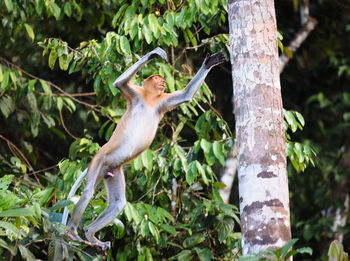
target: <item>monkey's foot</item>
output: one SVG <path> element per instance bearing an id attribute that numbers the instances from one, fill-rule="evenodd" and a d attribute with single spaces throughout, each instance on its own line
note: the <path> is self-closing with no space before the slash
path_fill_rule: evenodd
<path id="1" fill-rule="evenodd" d="M 85 234 L 88 241 L 91 246 L 98 247 L 103 251 L 107 251 L 111 246 L 111 241 L 103 242 L 99 240 L 94 236 L 89 234 L 90 233 L 87 233 Z"/>
<path id="2" fill-rule="evenodd" d="M 84 241 L 77 233 L 77 232 L 70 229 L 70 230 L 65 231 L 65 235 L 72 240 L 75 240 L 81 243 L 85 242 Z"/>

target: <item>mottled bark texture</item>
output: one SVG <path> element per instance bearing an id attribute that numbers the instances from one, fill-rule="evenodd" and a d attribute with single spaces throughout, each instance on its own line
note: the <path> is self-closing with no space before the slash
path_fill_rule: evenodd
<path id="1" fill-rule="evenodd" d="M 277 34 L 274 4 L 273 0 L 260 1 L 254 0 L 248 1 L 236 0 L 229 0 L 229 12 L 230 42 L 234 100 L 234 111 L 236 122 L 236 132 L 241 222 L 243 256 L 258 252 L 263 249 L 274 249 L 282 246 L 291 239 L 289 207 L 288 184 L 286 168 L 285 139 L 279 72 L 277 41 Z"/>
<path id="2" fill-rule="evenodd" d="M 347 219 L 349 211 L 349 191 L 350 177 L 348 174 L 337 186 L 333 193 L 333 198 L 334 196 L 335 201 L 344 202 L 344 204 L 342 207 L 338 206 L 332 213 L 334 221 L 332 229 L 334 233 L 333 240 L 337 240 L 341 243 L 343 243 L 344 232 L 340 229 L 345 226 Z M 350 167 L 350 138 L 348 138 L 346 143 L 344 146 L 344 152 L 341 159 L 340 164 L 341 171 L 345 173 L 349 173 Z"/>

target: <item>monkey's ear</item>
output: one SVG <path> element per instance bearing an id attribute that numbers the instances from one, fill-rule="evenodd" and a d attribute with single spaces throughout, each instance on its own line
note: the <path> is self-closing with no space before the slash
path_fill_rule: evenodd
<path id="1" fill-rule="evenodd" d="M 220 51 L 210 56 L 207 53 L 207 55 L 203 63 L 204 63 L 206 68 L 209 69 L 212 67 L 224 62 L 226 60 L 222 52 L 223 51 Z"/>

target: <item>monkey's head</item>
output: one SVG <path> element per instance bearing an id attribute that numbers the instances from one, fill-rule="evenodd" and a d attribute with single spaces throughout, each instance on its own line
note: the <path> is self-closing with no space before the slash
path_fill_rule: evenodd
<path id="1" fill-rule="evenodd" d="M 165 79 L 160 75 L 152 75 L 145 79 L 143 85 L 144 88 L 147 92 L 159 95 L 164 92 L 166 85 Z"/>

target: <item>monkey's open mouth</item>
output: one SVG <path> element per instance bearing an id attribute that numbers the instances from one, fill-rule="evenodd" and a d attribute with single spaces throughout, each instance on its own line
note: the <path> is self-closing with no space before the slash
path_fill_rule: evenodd
<path id="1" fill-rule="evenodd" d="M 157 87 L 162 90 L 166 89 L 165 88 L 165 84 L 157 84 Z"/>

